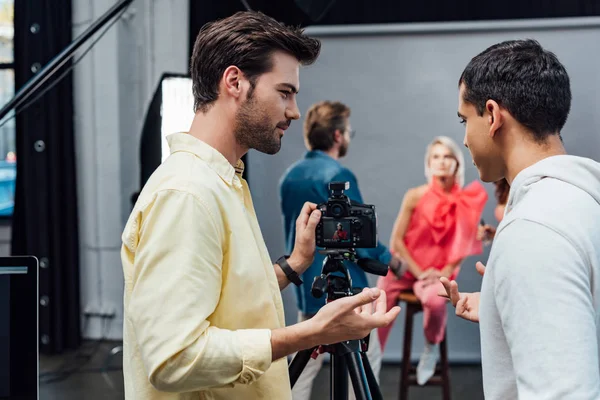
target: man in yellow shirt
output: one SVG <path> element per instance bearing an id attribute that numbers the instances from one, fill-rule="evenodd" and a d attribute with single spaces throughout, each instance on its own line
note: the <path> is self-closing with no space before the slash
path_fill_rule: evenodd
<path id="1" fill-rule="evenodd" d="M 366 289 L 360 294 L 331 302 L 307 321 L 286 328 L 280 291 L 291 281 L 302 284 L 298 277 L 313 261 L 315 249 L 315 228 L 321 216 L 315 204 L 307 203 L 297 220 L 295 248 L 289 258 L 281 257 L 274 266 L 271 262 L 257 220 L 247 184 L 242 176 L 244 166 L 240 158 L 250 149 L 273 155 L 280 149 L 282 136 L 291 121 L 300 117 L 296 101 L 299 85 L 299 66 L 314 63 L 320 50 L 319 42 L 260 13 L 244 12 L 203 26 L 195 42 L 191 65 L 196 114 L 189 132 L 168 137 L 171 154 L 149 179 L 140 195 L 123 232 L 122 258 L 125 281 L 124 374 L 126 398 L 150 400 L 167 399 L 253 399 L 286 400 L 292 398 L 285 356 L 318 345 L 363 338 L 373 329 L 387 325 L 398 315 L 398 308 L 385 313 L 385 294 L 375 289 Z"/>

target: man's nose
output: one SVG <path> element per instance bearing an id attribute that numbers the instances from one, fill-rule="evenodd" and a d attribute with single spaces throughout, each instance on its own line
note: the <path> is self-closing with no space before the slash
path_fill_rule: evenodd
<path id="1" fill-rule="evenodd" d="M 290 109 L 290 107 L 286 108 L 286 118 L 292 120 L 297 120 L 299 119 L 301 115 L 299 109 L 295 100 L 294 99 L 293 105 Z"/>

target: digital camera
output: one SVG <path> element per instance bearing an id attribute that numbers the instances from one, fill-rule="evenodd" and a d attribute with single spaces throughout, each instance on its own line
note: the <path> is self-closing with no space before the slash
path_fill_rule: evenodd
<path id="1" fill-rule="evenodd" d="M 318 209 L 323 213 L 316 229 L 316 246 L 326 248 L 372 248 L 377 246 L 377 219 L 375 206 L 357 203 L 349 199 L 343 192 L 350 187 L 349 182 L 331 182 L 328 187 L 331 192 L 328 202 L 319 204 Z"/>

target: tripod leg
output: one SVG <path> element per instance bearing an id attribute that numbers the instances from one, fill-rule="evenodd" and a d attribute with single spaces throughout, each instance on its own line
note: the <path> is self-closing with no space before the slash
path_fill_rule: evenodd
<path id="1" fill-rule="evenodd" d="M 289 366 L 289 372 L 291 387 L 293 387 L 310 359 L 313 352 L 317 347 L 314 348 L 303 350 L 297 353 L 291 362 Z"/>
<path id="2" fill-rule="evenodd" d="M 361 351 L 361 357 L 366 376 L 371 395 L 374 400 L 383 400 L 383 397 L 376 379 L 366 354 Z"/>
<path id="3" fill-rule="evenodd" d="M 355 352 L 345 354 L 348 369 L 356 398 L 356 400 L 373 400 L 370 392 L 366 374 L 359 353 Z"/>
<path id="4" fill-rule="evenodd" d="M 331 354 L 330 387 L 330 399 L 335 400 L 348 400 L 348 372 L 346 362 L 343 356 L 340 356 L 335 354 Z"/>

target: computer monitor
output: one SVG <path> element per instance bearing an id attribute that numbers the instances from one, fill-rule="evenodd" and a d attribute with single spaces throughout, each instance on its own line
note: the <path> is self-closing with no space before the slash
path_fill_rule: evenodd
<path id="1" fill-rule="evenodd" d="M 38 333 L 38 260 L 32 256 L 0 257 L 0 400 L 24 400 L 39 399 L 39 356 Z"/>

